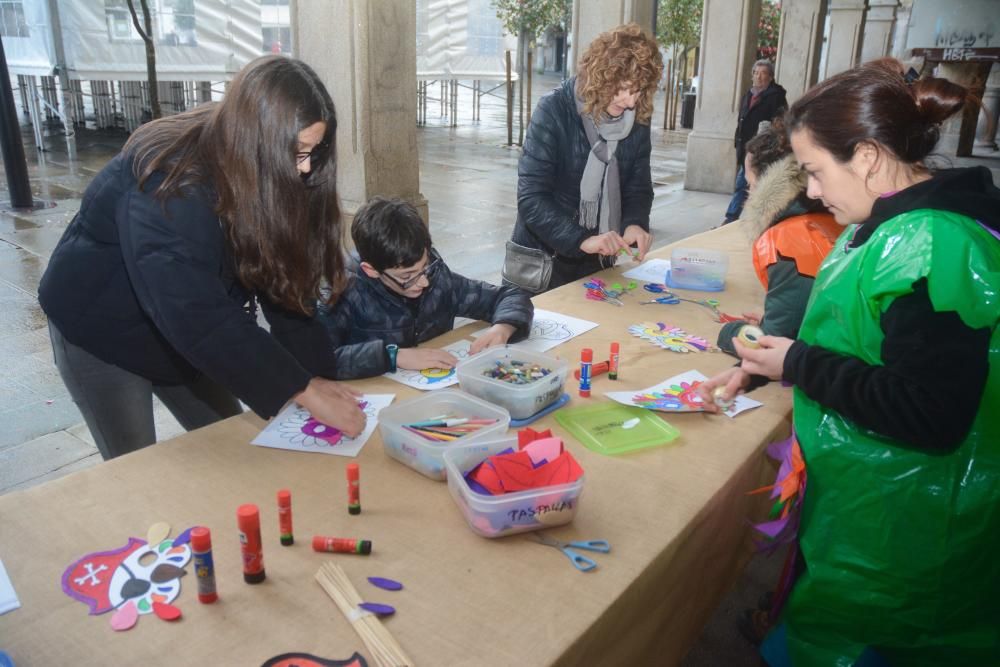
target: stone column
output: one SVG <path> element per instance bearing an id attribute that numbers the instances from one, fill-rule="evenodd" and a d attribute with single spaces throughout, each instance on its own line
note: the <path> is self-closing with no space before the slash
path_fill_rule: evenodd
<path id="1" fill-rule="evenodd" d="M 570 58 L 568 71 L 575 75 L 579 58 L 593 40 L 601 33 L 627 23 L 638 23 L 646 33 L 653 34 L 653 23 L 655 0 L 602 0 L 598 2 L 591 0 L 573 0 L 571 33 L 573 49 Z"/>
<path id="2" fill-rule="evenodd" d="M 750 85 L 752 66 L 755 61 L 757 32 L 762 0 L 704 0 L 702 25 L 700 77 L 693 130 L 688 137 L 685 189 L 723 193 L 732 193 L 736 171 L 734 137 L 741 98 Z M 719 211 L 720 222 L 724 214 Z"/>
<path id="3" fill-rule="evenodd" d="M 427 201 L 419 191 L 419 167 L 416 136 L 416 12 L 413 0 L 344 0 L 336 3 L 323 0 L 300 0 L 292 5 L 291 21 L 296 31 L 295 55 L 315 69 L 333 98 L 338 114 L 337 149 L 337 179 L 345 213 L 350 214 L 375 194 L 402 197 L 416 206 L 424 219 L 428 219 Z"/>
<path id="4" fill-rule="evenodd" d="M 782 8 L 777 55 L 775 67 L 775 80 L 787 90 L 787 101 L 791 104 L 817 82 L 825 16 L 827 12 L 827 0 L 785 0 L 782 4 Z"/>
<path id="5" fill-rule="evenodd" d="M 1000 121 L 1000 64 L 994 63 L 985 85 L 985 89 L 982 99 L 982 109 L 979 118 L 974 149 L 978 152 L 985 153 L 1000 150 L 996 141 L 997 126 Z"/>
<path id="6" fill-rule="evenodd" d="M 865 20 L 864 35 L 860 62 L 866 62 L 889 55 L 892 50 L 892 42 L 895 25 L 897 8 L 899 4 L 899 0 L 869 0 L 869 5 Z"/>
<path id="7" fill-rule="evenodd" d="M 890 55 L 902 61 L 908 60 L 910 56 L 910 52 L 907 48 L 907 42 L 910 18 L 912 13 L 913 4 L 913 0 L 901 0 L 900 5 L 896 12 L 894 31 L 892 39 L 892 48 Z"/>
<path id="8" fill-rule="evenodd" d="M 819 78 L 826 79 L 833 75 L 851 68 L 858 64 L 861 51 L 862 37 L 864 32 L 866 0 L 831 0 L 830 5 L 828 44 L 824 70 Z"/>
<path id="9" fill-rule="evenodd" d="M 942 124 L 940 139 L 935 149 L 935 153 L 947 156 L 967 156 L 971 155 L 975 130 L 977 110 L 970 105 L 966 105 L 967 108 L 951 117 Z M 965 87 L 977 95 L 985 83 L 986 77 L 982 63 L 962 62 L 949 63 L 943 62 L 938 64 L 935 75 Z"/>

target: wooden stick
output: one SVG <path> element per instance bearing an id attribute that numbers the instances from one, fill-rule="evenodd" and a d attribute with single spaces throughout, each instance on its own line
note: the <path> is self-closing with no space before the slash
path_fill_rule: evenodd
<path id="1" fill-rule="evenodd" d="M 363 601 L 341 566 L 327 562 L 318 571 L 315 578 L 355 629 L 367 648 L 375 664 L 379 667 L 409 667 L 414 665 L 390 633 L 375 615 L 361 610 L 358 605 Z"/>

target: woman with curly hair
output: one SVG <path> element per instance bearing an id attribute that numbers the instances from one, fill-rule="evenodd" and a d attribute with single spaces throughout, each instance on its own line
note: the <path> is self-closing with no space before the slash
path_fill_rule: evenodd
<path id="1" fill-rule="evenodd" d="M 650 247 L 649 216 L 653 195 L 649 161 L 651 149 L 650 126 L 653 98 L 662 68 L 662 60 L 655 40 L 632 23 L 598 35 L 580 59 L 579 74 L 542 98 L 532 116 L 518 167 L 518 216 L 504 267 L 504 279 L 536 293 L 565 284 L 613 264 L 618 253 L 636 246 L 635 255 L 641 261 Z"/>
<path id="2" fill-rule="evenodd" d="M 355 436 L 366 422 L 353 391 L 332 381 L 335 360 L 324 328 L 311 312 L 322 283 L 330 285 L 334 297 L 343 287 L 342 233 L 335 175 L 336 114 L 331 98 L 316 73 L 303 62 L 279 56 L 266 56 L 249 63 L 232 81 L 223 100 L 143 125 L 86 189 L 80 209 L 54 251 L 40 285 L 39 301 L 48 318 L 56 366 L 106 460 L 156 442 L 151 396 L 157 395 L 187 430 L 242 412 L 238 398 L 266 419 L 295 399 L 319 420 Z M 270 324 L 270 333 L 258 326 L 255 305 L 259 301 Z"/>

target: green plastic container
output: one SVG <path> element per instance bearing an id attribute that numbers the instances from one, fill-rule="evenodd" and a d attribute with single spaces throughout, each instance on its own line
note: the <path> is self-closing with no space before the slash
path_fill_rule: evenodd
<path id="1" fill-rule="evenodd" d="M 580 407 L 560 410 L 555 415 L 557 421 L 587 448 L 609 456 L 636 450 L 668 444 L 681 434 L 677 429 L 652 412 L 641 408 L 625 406 L 614 402 L 606 402 Z"/>

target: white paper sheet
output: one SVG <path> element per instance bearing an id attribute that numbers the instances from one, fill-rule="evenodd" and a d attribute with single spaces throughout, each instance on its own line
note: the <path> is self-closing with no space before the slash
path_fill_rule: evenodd
<path id="1" fill-rule="evenodd" d="M 0 560 L 0 615 L 19 608 L 21 605 L 7 573 L 2 560 Z"/>
<path id="2" fill-rule="evenodd" d="M 625 405 L 639 407 L 661 412 L 703 412 L 702 401 L 694 390 L 696 386 L 709 378 L 695 369 L 675 376 L 648 388 L 630 391 L 606 392 L 605 395 L 615 401 Z M 761 406 L 761 402 L 749 398 L 744 395 L 738 395 L 729 409 L 723 413 L 730 417 L 734 417 L 742 412 Z"/>
<path id="3" fill-rule="evenodd" d="M 542 353 L 590 330 L 599 325 L 593 322 L 542 309 L 535 309 L 531 333 L 528 338 L 512 346 Z M 475 339 L 480 336 L 488 329 L 483 329 L 471 334 Z"/>
<path id="4" fill-rule="evenodd" d="M 623 273 L 623 277 L 632 279 L 661 284 L 665 281 L 666 272 L 670 269 L 671 264 L 669 260 L 655 258 L 645 261 L 640 265 Z"/>
<path id="5" fill-rule="evenodd" d="M 421 370 L 410 370 L 400 369 L 393 373 L 384 373 L 385 376 L 400 383 L 417 389 L 426 391 L 440 389 L 455 385 L 458 381 L 454 368 L 450 369 L 429 368 Z M 469 356 L 470 340 L 461 340 L 441 348 L 461 360 Z"/>
<path id="6" fill-rule="evenodd" d="M 321 437 L 322 431 L 328 428 L 312 419 L 308 410 L 294 403 L 291 404 L 275 417 L 268 425 L 251 443 L 255 445 L 304 452 L 316 452 L 335 455 L 353 457 L 359 453 L 376 428 L 378 413 L 393 401 L 395 394 L 364 394 L 360 400 L 366 403 L 364 410 L 367 416 L 367 424 L 363 432 L 356 438 L 342 436 L 338 442 L 332 444 Z"/>

